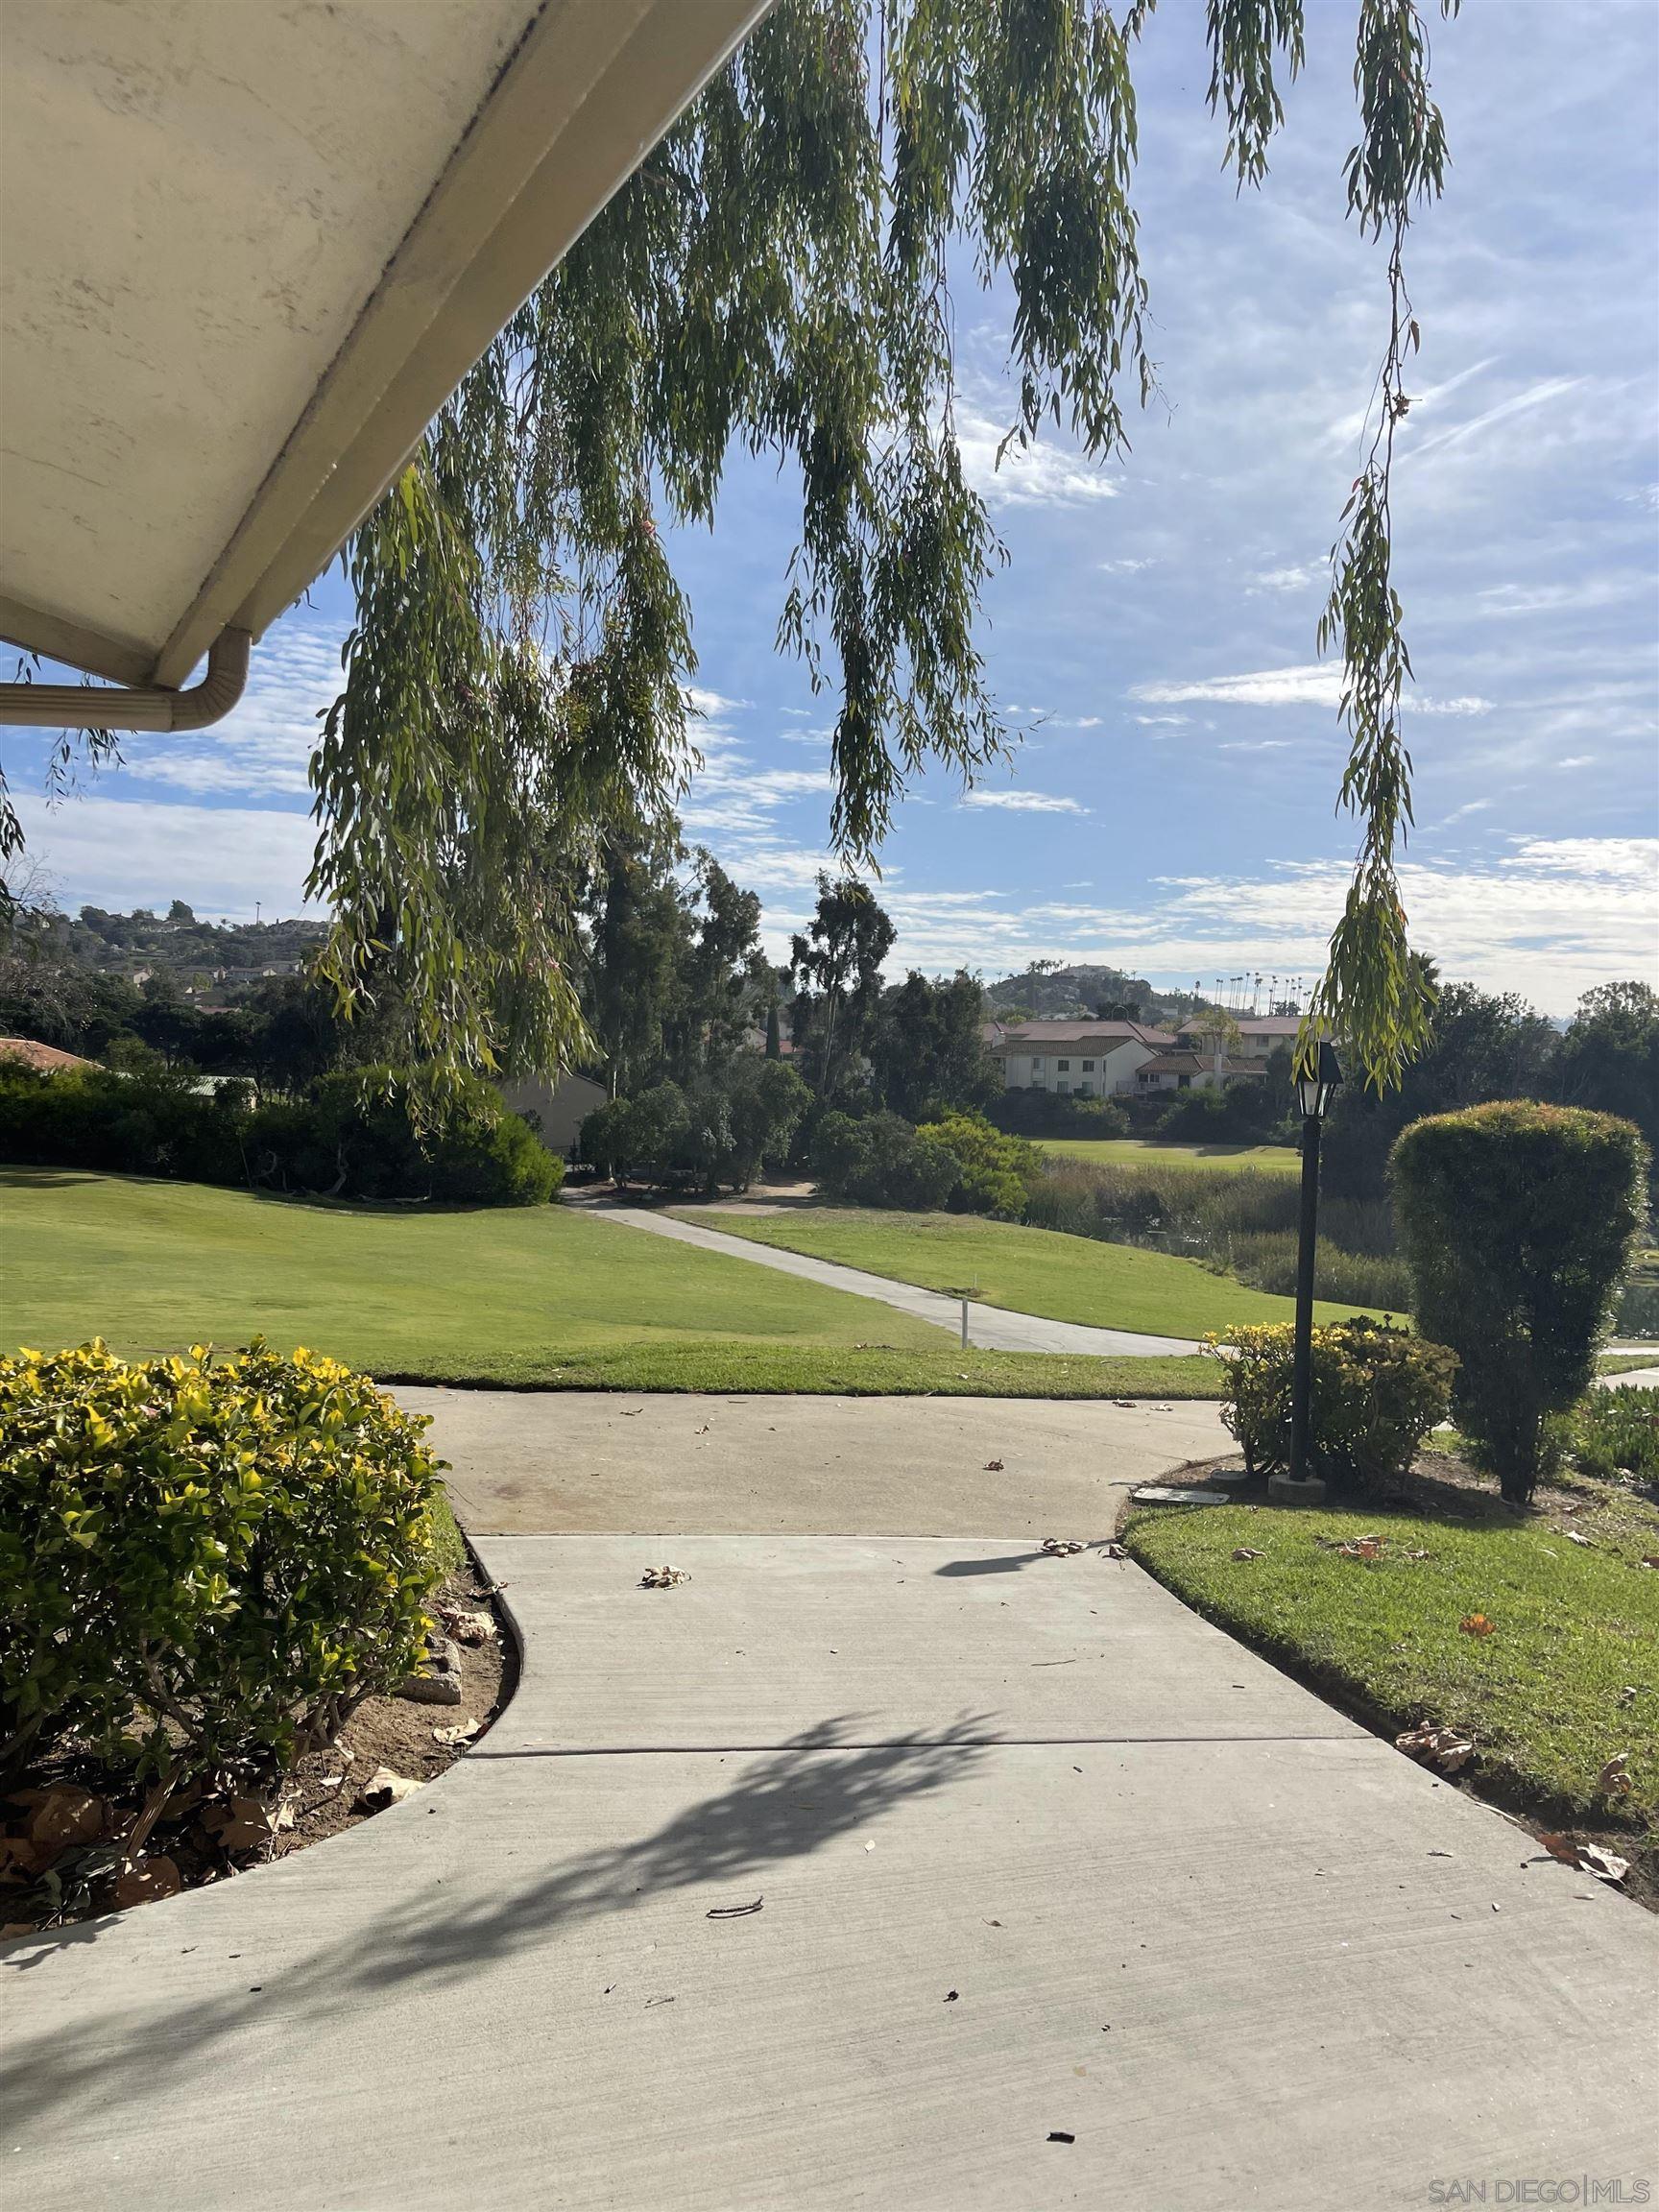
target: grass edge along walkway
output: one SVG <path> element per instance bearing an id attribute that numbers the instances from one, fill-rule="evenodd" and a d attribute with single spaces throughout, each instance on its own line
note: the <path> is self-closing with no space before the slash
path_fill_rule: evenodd
<path id="1" fill-rule="evenodd" d="M 1543 1518 L 1259 1507 L 1147 1508 L 1129 1517 L 1122 1536 L 1130 1554 L 1192 1609 L 1390 1737 L 1425 1719 L 1472 1738 L 1477 1754 L 1463 1777 L 1479 1791 L 1554 1819 L 1652 1828 L 1659 1819 L 1659 1574 L 1640 1563 L 1659 1548 L 1659 1520 L 1644 1503 L 1597 1484 L 1600 1504 L 1555 1527 Z M 1630 1794 L 1610 1799 L 1595 1787 L 1606 1761 L 1629 1751 Z M 1334 1547 L 1366 1534 L 1384 1539 L 1379 1558 L 1345 1556 Z M 1467 1632 L 1460 1624 L 1479 1616 L 1494 1623 L 1489 1633 Z M 1566 1525 L 1585 1537 L 1582 1547 L 1568 1540 Z"/>

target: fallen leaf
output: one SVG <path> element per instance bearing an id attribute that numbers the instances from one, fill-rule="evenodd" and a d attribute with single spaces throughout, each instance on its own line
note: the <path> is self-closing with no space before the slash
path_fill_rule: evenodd
<path id="1" fill-rule="evenodd" d="M 1631 1753 L 1623 1750 L 1608 1760 L 1599 1773 L 1595 1787 L 1595 1793 L 1602 1795 L 1624 1795 L 1630 1793 L 1633 1784 L 1625 1768 Z"/>
<path id="2" fill-rule="evenodd" d="M 654 1589 L 670 1588 L 689 1580 L 689 1575 L 686 1572 L 671 1566 L 648 1569 L 641 1578 L 640 1587 Z"/>
<path id="3" fill-rule="evenodd" d="M 1444 1773 L 1455 1773 L 1474 1756 L 1474 1743 L 1451 1727 L 1435 1725 L 1426 1721 L 1413 1729 L 1398 1735 L 1395 1740 L 1397 1747 L 1410 1755 L 1435 1767 Z"/>
<path id="4" fill-rule="evenodd" d="M 1570 1835 L 1555 1833 L 1542 1833 L 1538 1839 L 1553 1858 L 1578 1870 L 1589 1872 L 1600 1880 L 1613 1884 L 1622 1883 L 1629 1871 L 1629 1862 L 1593 1843 L 1580 1841 Z"/>
<path id="5" fill-rule="evenodd" d="M 471 1741 L 481 1732 L 482 1723 L 478 1720 L 469 1719 L 451 1726 L 436 1727 L 431 1731 L 436 1743 L 446 1747 L 463 1744 Z"/>
<path id="6" fill-rule="evenodd" d="M 955 1989 L 950 1989 L 942 2002 L 948 2003 L 958 2002 L 960 1993 Z"/>
<path id="7" fill-rule="evenodd" d="M 1231 1556 L 1234 1561 L 1248 1561 L 1258 1559 L 1265 1555 L 1262 1550 L 1245 1546 L 1238 1546 L 1233 1551 Z"/>
<path id="8" fill-rule="evenodd" d="M 985 1472 L 999 1472 L 1004 1471 L 1004 1462 L 999 1457 L 985 1463 Z"/>
<path id="9" fill-rule="evenodd" d="M 1338 1555 L 1374 1560 L 1383 1555 L 1384 1540 L 1381 1535 L 1364 1535 L 1358 1538 L 1339 1543 L 1335 1548 Z"/>
<path id="10" fill-rule="evenodd" d="M 375 1810 L 401 1802 L 421 1787 L 417 1780 L 397 1773 L 383 1765 L 370 1776 L 357 1799 L 357 1806 Z"/>
<path id="11" fill-rule="evenodd" d="M 1050 2130 L 1046 2139 L 1050 2142 L 1072 2144 L 1076 2139 L 1074 2133 L 1062 2130 Z"/>
<path id="12" fill-rule="evenodd" d="M 751 1915 L 762 1910 L 763 1894 L 750 1903 L 737 1906 L 709 1909 L 706 1913 L 706 1918 L 721 1920 Z"/>
<path id="13" fill-rule="evenodd" d="M 1659 1570 L 1659 1555 L 1645 1555 L 1639 1563 L 1642 1568 L 1653 1570 Z"/>
<path id="14" fill-rule="evenodd" d="M 1591 1539 L 1576 1529 L 1569 1529 L 1565 1531 L 1567 1540 L 1585 1548 L 1594 1548 Z"/>
<path id="15" fill-rule="evenodd" d="M 1481 1638 L 1495 1632 L 1496 1624 L 1482 1613 L 1477 1612 L 1461 1620 L 1459 1625 L 1461 1632 Z"/>
<path id="16" fill-rule="evenodd" d="M 148 1902 L 179 1894 L 182 1885 L 180 1868 L 172 1859 L 162 1854 L 140 1861 L 124 1872 L 115 1885 L 112 1901 L 117 1909 L 124 1910 Z"/>
<path id="17" fill-rule="evenodd" d="M 1111 1402 L 1114 1407 L 1122 1409 L 1134 1409 L 1136 1402 L 1129 1399 L 1116 1399 Z"/>
<path id="18" fill-rule="evenodd" d="M 1122 1543 L 1116 1540 L 1108 1540 L 1100 1546 L 1101 1556 L 1106 1559 L 1123 1560 L 1128 1557 L 1126 1548 Z"/>
<path id="19" fill-rule="evenodd" d="M 1046 1537 L 1042 1542 L 1041 1550 L 1044 1554 L 1054 1556 L 1067 1556 L 1080 1552 L 1086 1548 L 1080 1540 Z"/>
<path id="20" fill-rule="evenodd" d="M 95 1842 L 107 1833 L 109 1823 L 109 1808 L 103 1798 L 84 1789 L 68 1784 L 59 1784 L 37 1791 L 18 1791 L 18 1801 L 34 1806 L 27 1831 L 32 1843 L 53 1853 L 75 1845 Z"/>

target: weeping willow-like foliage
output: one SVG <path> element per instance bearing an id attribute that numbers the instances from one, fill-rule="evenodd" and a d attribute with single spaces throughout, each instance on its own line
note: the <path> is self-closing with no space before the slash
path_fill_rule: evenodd
<path id="1" fill-rule="evenodd" d="M 357 599 L 343 685 L 312 769 L 321 834 L 311 890 L 335 909 L 326 963 L 346 1007 L 371 999 L 400 1009 L 409 1055 L 442 1069 L 552 1062 L 580 1044 L 569 891 L 606 824 L 661 814 L 694 763 L 685 688 L 693 666 L 687 601 L 663 554 L 656 517 L 709 518 L 732 447 L 776 456 L 801 486 L 800 534 L 776 618 L 778 640 L 834 700 L 832 837 L 849 863 L 870 860 L 910 779 L 931 759 L 974 776 L 1007 744 L 974 638 L 981 588 L 1003 556 L 981 500 L 965 481 L 954 431 L 950 265 L 1009 283 L 1015 442 L 1056 423 L 1096 458 L 1124 448 L 1127 415 L 1153 388 L 1132 187 L 1137 143 L 1133 61 L 1153 0 L 781 0 L 478 362 L 343 556 Z M 1352 756 L 1341 797 L 1362 822 L 1362 848 L 1320 1002 L 1380 1082 L 1394 1076 L 1425 1028 L 1393 868 L 1410 808 L 1398 701 L 1408 668 L 1390 572 L 1388 472 L 1410 323 L 1401 248 L 1413 206 L 1440 191 L 1446 152 L 1414 0 L 1357 0 L 1359 134 L 1346 182 L 1358 231 L 1387 239 L 1391 316 L 1377 438 L 1336 549 L 1325 638 L 1342 651 Z M 1276 75 L 1302 61 L 1304 0 L 1209 0 L 1213 106 L 1241 186 L 1261 180 L 1283 111 Z"/>

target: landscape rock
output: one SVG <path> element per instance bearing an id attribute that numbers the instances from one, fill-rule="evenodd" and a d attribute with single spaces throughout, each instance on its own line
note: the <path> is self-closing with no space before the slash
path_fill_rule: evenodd
<path id="1" fill-rule="evenodd" d="M 427 1662 L 422 1670 L 406 1677 L 398 1687 L 397 1695 L 409 1700 L 438 1705 L 458 1706 L 462 1700 L 460 1647 L 450 1638 L 430 1639 Z"/>

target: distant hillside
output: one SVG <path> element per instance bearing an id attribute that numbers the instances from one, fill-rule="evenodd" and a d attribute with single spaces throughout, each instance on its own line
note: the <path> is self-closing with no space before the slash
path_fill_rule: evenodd
<path id="1" fill-rule="evenodd" d="M 45 935 L 59 956 L 80 965 L 130 974 L 136 969 L 213 972 L 291 968 L 323 942 L 327 926 L 320 921 L 290 918 L 259 923 L 219 924 L 198 917 L 184 902 L 176 900 L 164 915 L 141 908 L 123 914 L 86 905 L 73 918 L 54 917 Z"/>
<path id="2" fill-rule="evenodd" d="M 1185 1020 L 1209 1001 L 1189 993 L 1155 990 L 1147 980 L 1107 965 L 1064 966 L 1039 961 L 1023 973 L 1004 977 L 985 987 L 988 1005 L 997 1016 L 1022 1015 L 1029 1019 L 1059 1019 L 1096 1016 L 1102 1007 L 1135 1009 L 1127 1018 L 1162 1023 Z"/>

